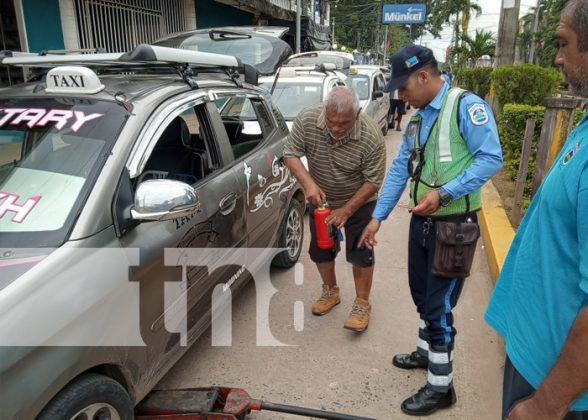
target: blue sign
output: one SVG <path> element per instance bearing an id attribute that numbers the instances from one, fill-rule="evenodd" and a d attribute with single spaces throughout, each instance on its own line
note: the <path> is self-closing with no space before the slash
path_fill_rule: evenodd
<path id="1" fill-rule="evenodd" d="M 382 21 L 383 24 L 421 24 L 425 22 L 426 12 L 426 4 L 383 4 Z"/>

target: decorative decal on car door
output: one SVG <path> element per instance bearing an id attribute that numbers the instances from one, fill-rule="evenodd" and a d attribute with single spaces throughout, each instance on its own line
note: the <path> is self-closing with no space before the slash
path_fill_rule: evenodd
<path id="1" fill-rule="evenodd" d="M 256 212 L 262 208 L 269 208 L 273 203 L 274 198 L 273 196 L 277 194 L 278 198 L 282 194 L 290 190 L 296 182 L 296 179 L 291 175 L 289 170 L 284 165 L 280 165 L 278 156 L 274 156 L 272 162 L 272 177 L 279 177 L 279 181 L 274 182 L 269 184 L 264 191 L 256 195 L 255 198 L 254 207 L 249 211 L 252 213 Z M 251 168 L 245 162 L 245 174 L 247 178 L 247 202 L 249 205 L 249 178 L 251 174 Z M 258 180 L 260 187 L 263 187 L 268 180 L 262 176 L 258 175 Z M 246 172 L 248 168 L 250 172 Z"/>

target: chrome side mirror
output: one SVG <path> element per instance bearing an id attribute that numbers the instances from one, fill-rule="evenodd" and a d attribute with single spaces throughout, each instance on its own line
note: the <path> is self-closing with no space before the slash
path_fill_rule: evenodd
<path id="1" fill-rule="evenodd" d="M 200 204 L 196 193 L 193 187 L 181 181 L 156 179 L 157 180 L 148 180 L 140 183 L 135 194 L 134 203 L 131 213 L 133 220 L 142 221 L 157 221 L 170 220 L 188 216 L 196 212 L 200 211 Z"/>

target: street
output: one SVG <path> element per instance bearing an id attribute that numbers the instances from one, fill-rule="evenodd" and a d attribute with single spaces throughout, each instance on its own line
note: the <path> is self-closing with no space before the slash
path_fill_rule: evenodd
<path id="1" fill-rule="evenodd" d="M 405 208 L 397 207 L 379 231 L 374 280 L 371 297 L 372 315 L 368 330 L 361 335 L 342 328 L 355 296 L 351 267 L 340 253 L 336 268 L 342 299 L 342 303 L 326 316 L 317 317 L 310 314 L 310 307 L 320 292 L 319 274 L 307 254 L 309 234 L 306 226 L 304 249 L 299 267 L 287 271 L 273 270 L 271 274 L 276 292 L 270 307 L 270 324 L 273 335 L 279 340 L 290 345 L 281 347 L 257 347 L 255 340 L 256 307 L 254 282 L 250 282 L 233 301 L 233 345 L 229 347 L 212 347 L 210 328 L 158 385 L 158 389 L 195 387 L 219 385 L 243 388 L 253 397 L 276 403 L 309 407 L 380 419 L 409 418 L 400 411 L 401 402 L 425 384 L 427 372 L 401 370 L 392 366 L 391 359 L 395 353 L 414 351 L 417 342 L 418 318 L 410 296 L 407 279 L 407 234 L 410 215 Z M 454 314 L 458 331 L 454 363 L 454 382 L 458 400 L 456 405 L 433 415 L 435 419 L 497 419 L 500 415 L 504 353 L 502 340 L 483 322 L 483 314 L 493 286 L 482 242 L 480 240 L 471 276 L 467 281 Z M 390 129 L 386 139 L 389 166 L 400 145 L 401 137 L 399 132 Z M 304 302 L 304 322 L 302 331 L 298 331 L 294 323 L 294 310 L 296 301 Z M 250 419 L 292 419 L 300 417 L 269 412 L 251 413 Z M 303 285 L 299 286 L 295 281 L 295 270 L 302 270 Z M 406 191 L 399 204 L 409 203 Z M 408 119 L 405 115 L 403 126 Z"/>

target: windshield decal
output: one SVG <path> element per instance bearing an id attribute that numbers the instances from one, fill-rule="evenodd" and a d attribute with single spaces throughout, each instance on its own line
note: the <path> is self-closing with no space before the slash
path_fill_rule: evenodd
<path id="1" fill-rule="evenodd" d="M 0 203 L 0 220 L 9 212 L 15 213 L 12 218 L 12 222 L 18 223 L 22 223 L 32 210 L 41 198 L 41 196 L 37 196 L 27 199 L 25 203 L 22 205 L 15 204 L 19 198 L 19 195 L 2 192 L 0 192 L 0 201 L 5 200 Z"/>
<path id="2" fill-rule="evenodd" d="M 0 108 L 0 128 L 10 121 L 10 125 L 18 125 L 24 123 L 30 128 L 37 126 L 45 126 L 49 123 L 55 123 L 56 130 L 61 130 L 69 123 L 72 131 L 76 132 L 87 122 L 105 115 L 101 113 L 95 113 L 87 115 L 83 112 L 79 111 L 64 110 L 54 109 L 48 110 L 41 108 Z"/>

